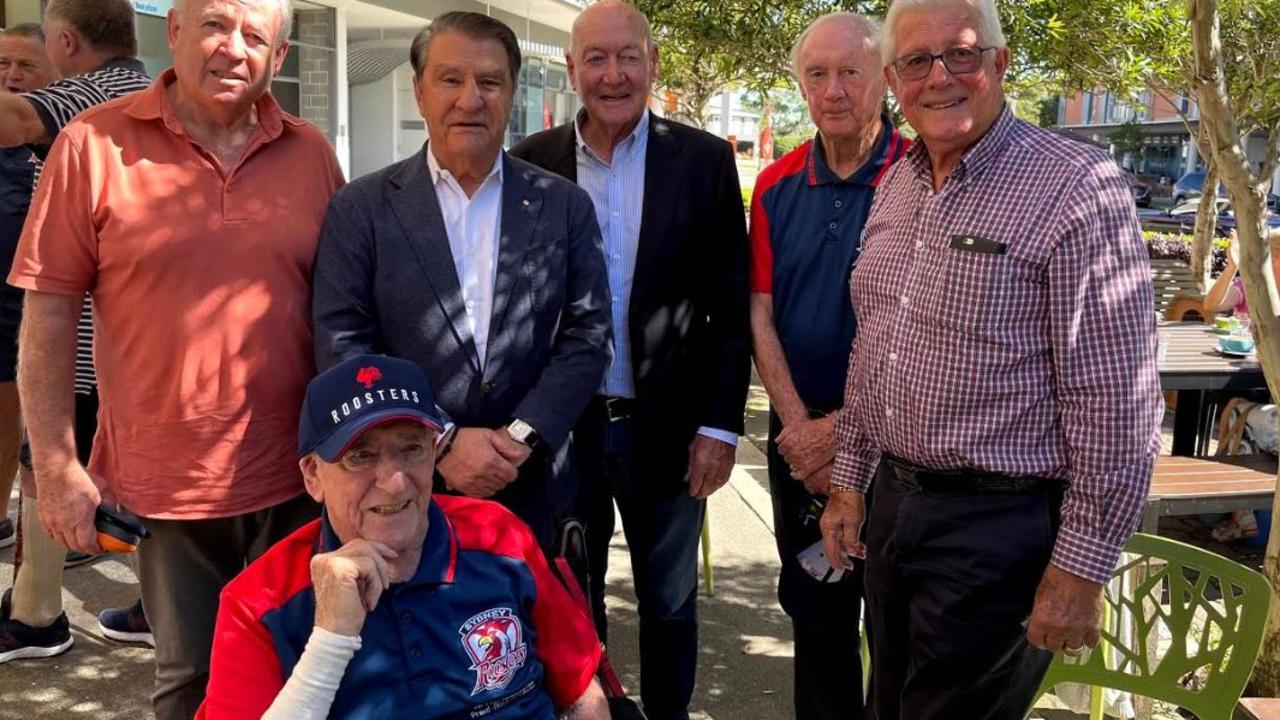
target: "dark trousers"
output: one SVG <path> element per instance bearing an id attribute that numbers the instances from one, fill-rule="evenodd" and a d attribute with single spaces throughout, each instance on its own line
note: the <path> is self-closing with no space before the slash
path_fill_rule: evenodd
<path id="1" fill-rule="evenodd" d="M 139 546 L 138 563 L 144 609 L 155 638 L 156 681 L 153 705 L 157 720 L 190 720 L 203 700 L 208 682 L 210 652 L 220 592 L 225 584 L 270 547 L 302 525 L 318 517 L 320 506 L 305 493 L 293 499 L 264 510 L 231 517 L 205 520 L 143 520 L 153 535 Z"/>
<path id="2" fill-rule="evenodd" d="M 641 699 L 648 720 L 687 720 L 695 680 L 697 657 L 697 554 L 705 503 L 689 496 L 682 478 L 644 478 L 636 471 L 637 455 L 645 449 L 634 447 L 632 420 L 609 422 L 598 399 L 590 404 L 575 432 L 587 541 L 591 593 L 594 618 L 602 641 L 607 635 L 604 596 L 609 544 L 614 528 L 614 507 L 616 503 L 629 549 L 638 603 Z"/>
<path id="3" fill-rule="evenodd" d="M 776 439 L 782 428 L 776 413 L 771 413 L 767 454 L 775 533 L 781 564 L 778 586 L 779 603 L 791 619 L 794 639 L 794 697 L 795 717 L 804 720 L 855 720 L 862 717 L 862 669 L 858 620 L 862 600 L 863 564 L 858 562 L 854 571 L 835 583 L 819 582 L 800 566 L 796 555 L 822 540 L 818 522 L 821 512 L 815 496 L 808 493 L 802 482 L 791 478 L 789 466 L 777 450 Z"/>
<path id="4" fill-rule="evenodd" d="M 871 717 L 877 720 L 1021 720 L 1053 656 L 1028 646 L 1024 625 L 1031 612 L 1036 588 L 1047 565 L 1056 536 L 1061 493 L 1053 488 L 1026 494 L 980 494 L 913 490 L 901 484 L 887 464 L 880 464 L 869 505 L 866 589 L 872 645 Z"/>

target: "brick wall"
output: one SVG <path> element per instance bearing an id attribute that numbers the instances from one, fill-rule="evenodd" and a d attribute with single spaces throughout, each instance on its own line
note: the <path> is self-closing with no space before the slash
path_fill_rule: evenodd
<path id="1" fill-rule="evenodd" d="M 300 103 L 300 114 L 302 118 L 312 123 L 328 136 L 333 136 L 332 119 L 334 55 L 334 50 L 308 47 L 313 44 L 332 48 L 334 41 L 334 11 L 330 9 L 301 10 L 295 14 L 299 59 Z"/>

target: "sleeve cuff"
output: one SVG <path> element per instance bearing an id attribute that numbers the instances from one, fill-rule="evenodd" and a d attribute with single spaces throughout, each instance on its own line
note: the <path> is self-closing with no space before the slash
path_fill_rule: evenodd
<path id="1" fill-rule="evenodd" d="M 697 434 L 717 440 L 736 447 L 738 443 L 739 437 L 736 433 L 725 430 L 703 426 L 698 428 Z"/>
<path id="2" fill-rule="evenodd" d="M 879 450 L 871 450 L 864 454 L 857 454 L 838 451 L 835 458 L 831 483 L 838 487 L 854 490 L 865 493 L 869 487 L 880 458 Z"/>
<path id="3" fill-rule="evenodd" d="M 1051 559 L 1052 564 L 1065 571 L 1094 582 L 1105 584 L 1110 580 L 1118 563 L 1123 546 L 1083 535 L 1063 526 L 1059 531 Z"/>

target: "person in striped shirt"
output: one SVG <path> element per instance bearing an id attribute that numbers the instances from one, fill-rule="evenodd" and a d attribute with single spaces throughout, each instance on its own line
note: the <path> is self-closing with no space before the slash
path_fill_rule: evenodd
<path id="1" fill-rule="evenodd" d="M 21 93 L 0 92 L 0 147 L 26 146 L 35 156 L 33 187 L 37 185 L 51 144 L 78 114 L 99 104 L 146 88 L 151 82 L 138 58 L 134 10 L 129 0 L 52 0 L 46 7 L 44 29 L 46 52 L 64 78 L 47 86 Z M 0 662 L 26 657 L 47 657 L 66 651 L 73 642 L 61 603 L 62 568 L 67 552 L 40 530 L 36 485 L 24 446 L 22 476 L 22 561 L 15 579 L 11 602 L 0 611 L 0 649 Z M 77 329 L 74 407 L 76 450 L 82 462 L 87 461 L 96 427 L 98 400 L 93 361 L 93 332 L 91 304 L 86 294 Z M 110 637 L 148 642 L 150 634 L 139 602 L 126 609 L 108 609 L 99 615 L 101 630 Z"/>

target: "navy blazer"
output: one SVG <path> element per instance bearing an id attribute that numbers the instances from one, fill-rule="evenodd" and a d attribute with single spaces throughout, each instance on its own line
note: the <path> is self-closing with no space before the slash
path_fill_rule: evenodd
<path id="1" fill-rule="evenodd" d="M 414 360 L 425 369 L 439 404 L 460 427 L 500 427 L 517 417 L 531 424 L 554 452 L 563 450 L 574 423 L 600 385 L 612 352 L 609 288 L 599 229 L 591 200 L 584 190 L 558 176 L 504 154 L 499 253 L 485 365 L 482 369 L 467 322 L 459 280 L 423 148 L 412 157 L 349 183 L 332 198 L 320 238 L 314 276 L 313 315 L 317 366 L 321 371 L 351 356 L 372 352 Z M 529 515 L 548 510 L 539 495 L 555 494 L 555 504 L 564 506 L 573 495 L 561 467 L 554 491 L 535 475 L 552 475 L 549 463 L 525 462 L 519 479 L 496 497 L 517 512 L 545 542 L 542 518 Z"/>
<path id="2" fill-rule="evenodd" d="M 743 433 L 743 416 L 750 375 L 750 340 L 747 273 L 748 249 L 744 206 L 731 145 L 708 132 L 650 114 L 642 216 L 627 326 L 613 332 L 629 332 L 637 403 L 636 424 L 637 443 L 645 449 L 638 461 L 650 481 L 682 482 L 688 460 L 687 448 L 699 425 Z M 572 122 L 528 137 L 511 150 L 512 154 L 577 182 L 575 129 Z"/>

